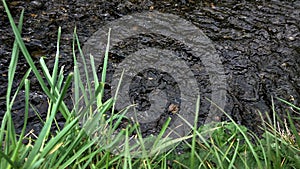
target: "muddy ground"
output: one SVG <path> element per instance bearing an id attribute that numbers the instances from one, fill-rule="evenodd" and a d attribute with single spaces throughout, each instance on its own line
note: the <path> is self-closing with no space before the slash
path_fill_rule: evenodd
<path id="1" fill-rule="evenodd" d="M 8 1 L 9 6 L 13 15 L 17 21 L 22 9 L 25 9 L 25 13 L 22 37 L 36 63 L 40 57 L 44 56 L 48 66 L 52 67 L 56 50 L 57 32 L 59 25 L 62 29 L 60 65 L 65 67 L 65 75 L 71 72 L 73 67 L 72 52 L 72 38 L 75 25 L 82 44 L 104 24 L 130 14 L 147 11 L 156 10 L 161 12 L 174 14 L 193 23 L 211 39 L 224 66 L 228 85 L 227 92 L 227 101 L 225 109 L 239 124 L 245 125 L 250 129 L 257 132 L 260 121 L 258 110 L 262 112 L 271 112 L 272 98 L 280 97 L 299 106 L 300 87 L 300 1 L 293 1 L 283 2 L 278 0 L 270 1 L 252 1 L 248 2 L 232 1 L 199 1 L 195 0 L 159 1 L 140 0 L 120 1 L 64 0 L 50 1 L 46 0 L 28 1 Z M 2 4 L 0 4 L 0 121 L 5 113 L 5 97 L 7 82 L 7 74 L 14 37 Z M 42 124 L 34 111 L 38 112 L 42 118 L 45 118 L 47 107 L 47 99 L 35 78 L 30 76 L 31 90 L 30 97 L 32 106 L 29 117 L 28 132 L 32 129 L 37 133 L 41 128 Z M 143 37 L 134 37 L 130 39 L 125 48 L 116 46 L 110 56 L 115 58 L 131 50 L 137 42 L 143 40 L 143 44 L 163 46 L 169 43 L 154 35 L 143 35 Z M 13 108 L 13 118 L 18 132 L 20 132 L 23 122 L 24 98 L 21 94 L 17 99 Z M 28 67 L 25 59 L 21 56 L 15 77 L 14 86 L 17 86 Z M 275 99 L 275 109 L 283 118 L 285 111 L 288 107 Z M 183 54 L 183 60 L 194 66 L 200 64 L 199 60 L 187 59 Z M 204 113 L 199 119 L 203 119 L 207 110 L 207 105 L 203 104 L 201 109 Z M 211 90 L 201 90 L 202 98 L 210 94 Z M 203 77 L 201 86 L 206 86 L 210 84 Z M 63 125 L 63 118 L 58 114 L 58 124 Z M 71 99 L 66 98 L 66 103 L 72 108 Z M 175 45 L 170 49 L 177 49 L 181 47 Z M 221 119 L 226 120 L 225 116 Z"/>

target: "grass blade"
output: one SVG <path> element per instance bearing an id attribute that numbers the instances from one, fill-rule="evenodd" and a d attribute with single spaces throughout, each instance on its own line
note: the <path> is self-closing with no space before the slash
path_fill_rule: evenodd
<path id="1" fill-rule="evenodd" d="M 106 78 L 106 74 L 108 61 L 108 57 L 110 44 L 110 37 L 111 29 L 109 29 L 108 34 L 107 40 L 107 44 L 105 53 L 103 67 L 101 81 L 104 85 L 105 84 Z M 104 91 L 102 90 L 100 94 L 99 99 L 101 101 L 103 97 Z"/>
<path id="2" fill-rule="evenodd" d="M 192 145 L 191 153 L 190 162 L 191 166 L 190 164 L 190 168 L 195 168 L 194 163 L 195 165 L 195 155 L 196 139 L 196 130 L 198 129 L 197 125 L 198 119 L 198 115 L 200 108 L 199 109 L 200 105 L 200 96 L 198 96 L 196 104 L 196 109 L 194 124 L 193 130 Z"/>
<path id="3" fill-rule="evenodd" d="M 24 122 L 23 127 L 21 133 L 19 137 L 19 140 L 15 149 L 14 150 L 13 154 L 11 159 L 13 160 L 11 161 L 15 161 L 19 152 L 19 148 L 21 147 L 22 142 L 25 132 L 27 124 L 28 119 L 29 105 L 29 93 L 30 85 L 29 80 L 26 79 L 25 82 L 25 109 Z"/>
<path id="4" fill-rule="evenodd" d="M 58 32 L 57 43 L 57 47 L 56 47 L 57 49 L 55 59 L 53 70 L 52 75 L 52 85 L 53 83 L 56 87 L 55 83 L 56 84 L 57 77 L 58 73 L 57 74 L 58 70 L 59 56 L 60 52 L 59 51 L 60 43 L 61 31 L 61 27 L 59 27 Z"/>
<path id="5" fill-rule="evenodd" d="M 8 145 L 4 147 L 4 150 L 6 154 L 15 148 L 17 140 L 15 133 L 14 125 L 11 116 L 11 111 L 14 100 L 11 101 L 11 94 L 15 72 L 18 60 L 19 54 L 19 48 L 17 42 L 17 40 L 15 39 L 13 47 L 11 60 L 9 65 L 8 74 L 8 80 L 6 98 L 6 112 L 3 118 L 1 126 L 0 137 L 0 145 L 3 145 L 3 139 L 5 132 L 4 133 L 6 125 L 7 126 L 6 141 L 7 141 L 12 145 L 8 146 Z M 18 28 L 17 28 L 21 33 L 22 27 L 24 14 L 24 10 L 22 10 L 19 21 Z M 6 162 L 3 162 L 0 166 L 0 168 L 2 164 L 4 166 Z M 0 163 L 2 160 L 2 158 L 0 158 Z"/>

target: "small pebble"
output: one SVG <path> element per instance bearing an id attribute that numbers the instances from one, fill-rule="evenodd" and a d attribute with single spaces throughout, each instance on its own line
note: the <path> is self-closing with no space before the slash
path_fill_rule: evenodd
<path id="1" fill-rule="evenodd" d="M 290 36 L 290 37 L 287 38 L 291 41 L 295 40 L 295 37 Z"/>
<path id="2" fill-rule="evenodd" d="M 36 9 L 37 9 L 41 8 L 43 4 L 39 1 L 31 1 L 30 3 L 30 7 Z"/>

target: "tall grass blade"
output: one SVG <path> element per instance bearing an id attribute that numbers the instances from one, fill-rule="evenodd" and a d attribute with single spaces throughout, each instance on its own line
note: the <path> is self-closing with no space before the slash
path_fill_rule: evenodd
<path id="1" fill-rule="evenodd" d="M 29 80 L 26 79 L 25 82 L 25 109 L 24 122 L 23 127 L 21 133 L 19 137 L 19 140 L 15 149 L 14 150 L 13 154 L 11 159 L 13 160 L 11 161 L 16 161 L 18 153 L 20 152 L 20 149 L 22 142 L 25 132 L 27 124 L 28 119 L 29 105 L 29 93 L 30 85 Z"/>
<path id="2" fill-rule="evenodd" d="M 200 96 L 197 97 L 195 117 L 193 131 L 192 136 L 193 134 L 192 141 L 192 145 L 190 161 L 190 168 L 195 168 L 195 155 L 196 139 L 196 130 L 198 129 L 197 125 L 198 121 L 198 116 L 200 108 Z"/>
<path id="3" fill-rule="evenodd" d="M 234 165 L 234 163 L 238 154 L 238 152 L 240 141 L 241 140 L 237 139 L 237 143 L 232 159 L 231 158 L 230 163 L 228 167 L 228 169 L 235 168 L 236 168 Z"/>
<path id="4" fill-rule="evenodd" d="M 276 99 L 277 99 L 286 104 L 292 107 L 293 108 L 294 108 L 299 111 L 300 111 L 300 107 L 298 107 L 291 103 L 287 101 L 277 97 Z"/>
<path id="5" fill-rule="evenodd" d="M 106 80 L 106 73 L 108 62 L 108 58 L 110 43 L 110 37 L 111 29 L 109 29 L 108 34 L 107 43 L 104 59 L 103 68 L 102 73 L 101 82 L 104 84 Z M 102 90 L 101 92 L 98 100 L 101 101 L 103 97 L 104 91 Z"/>
<path id="6" fill-rule="evenodd" d="M 84 72 L 87 84 L 86 82 L 86 86 L 87 85 L 89 99 L 91 99 L 92 95 L 91 82 L 89 76 L 90 76 L 89 73 L 87 66 L 85 57 L 81 49 L 81 45 L 80 44 L 79 39 L 76 33 L 75 32 L 74 37 L 75 38 L 77 45 L 77 47 L 79 51 L 81 59 L 83 63 Z M 87 91 L 83 90 L 81 91 L 85 93 Z"/>
<path id="7" fill-rule="evenodd" d="M 58 77 L 57 78 L 58 73 L 58 69 L 59 57 L 60 52 L 59 51 L 60 43 L 61 31 L 61 27 L 59 27 L 58 32 L 57 43 L 57 47 L 56 47 L 57 49 L 55 59 L 53 70 L 52 75 L 52 85 L 53 83 L 55 87 L 56 86 L 56 82 Z M 52 93 L 55 91 L 51 91 Z"/>
<path id="8" fill-rule="evenodd" d="M 75 50 L 75 39 L 74 37 L 76 33 L 76 26 L 74 29 L 73 36 L 72 49 L 74 65 L 74 79 L 73 84 L 74 82 L 73 86 L 74 90 L 74 107 L 75 113 L 78 113 L 79 111 L 79 93 L 80 95 L 79 87 L 80 79 L 80 75 L 78 67 L 76 55 Z"/>
<path id="9" fill-rule="evenodd" d="M 15 132 L 14 126 L 11 115 L 11 111 L 14 100 L 11 100 L 11 95 L 13 83 L 13 81 L 15 73 L 19 55 L 19 50 L 18 45 L 16 40 L 15 39 L 13 47 L 11 60 L 9 65 L 8 76 L 8 80 L 6 98 L 6 112 L 2 120 L 0 135 L 0 144 L 2 148 L 3 143 L 3 139 L 5 132 L 5 127 L 7 127 L 7 131 L 5 137 L 6 137 L 5 142 L 6 144 L 9 143 L 12 145 L 6 145 L 4 148 L 5 153 L 7 153 L 7 154 L 11 151 L 13 151 L 16 145 L 17 140 Z M 24 10 L 22 10 L 20 17 L 18 27 L 18 29 L 21 33 L 22 27 L 24 14 Z M 0 166 L 1 168 L 1 165 L 5 166 L 7 162 L 3 162 Z M 2 158 L 0 158 L 0 163 L 2 160 Z"/>
<path id="10" fill-rule="evenodd" d="M 92 67 L 93 79 L 95 80 L 93 80 L 95 84 L 94 83 L 95 91 L 99 85 L 99 81 L 96 68 L 95 67 L 94 57 L 91 55 L 90 55 L 91 69 Z M 97 107 L 101 106 L 102 102 L 102 100 L 99 100 L 102 98 L 97 97 L 97 99 L 96 103 Z"/>

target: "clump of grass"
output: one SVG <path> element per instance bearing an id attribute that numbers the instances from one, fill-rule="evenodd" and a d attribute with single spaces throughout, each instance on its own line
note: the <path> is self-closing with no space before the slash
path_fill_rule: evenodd
<path id="1" fill-rule="evenodd" d="M 296 128 L 294 121 L 300 118 L 292 118 L 287 110 L 288 117 L 288 122 L 284 120 L 283 125 L 279 125 L 279 119 L 275 116 L 277 115 L 273 104 L 273 116 L 271 119 L 266 112 L 266 116 L 270 119 L 267 121 L 262 120 L 263 122 L 261 127 L 264 132 L 262 138 L 259 138 L 245 127 L 234 122 L 232 118 L 225 112 L 222 112 L 231 120 L 228 122 L 221 122 L 216 124 L 213 128 L 210 126 L 202 126 L 197 128 L 193 126 L 194 135 L 192 140 L 181 145 L 181 150 L 178 152 L 174 151 L 166 158 L 173 159 L 173 165 L 176 168 L 252 168 L 292 168 L 296 169 L 300 167 L 300 150 L 299 133 Z M 297 110 L 300 110 L 298 107 L 281 99 L 280 100 Z M 210 133 L 208 138 L 204 138 L 203 136 L 207 136 L 207 133 Z"/>
<path id="2" fill-rule="evenodd" d="M 190 127 L 192 132 L 188 136 L 171 141 L 161 139 L 170 119 L 166 123 L 161 132 L 154 142 L 151 156 L 144 155 L 140 158 L 135 158 L 131 152 L 138 147 L 131 147 L 129 137 L 134 130 L 137 134 L 137 140 L 142 154 L 146 154 L 145 143 L 137 126 L 129 126 L 123 129 L 116 136 L 115 132 L 128 109 L 123 110 L 120 114 L 116 114 L 112 111 L 108 119 L 105 112 L 114 107 L 116 96 L 103 102 L 103 96 L 109 45 L 109 38 L 104 60 L 104 67 L 99 81 L 94 64 L 94 57 L 90 56 L 93 73 L 93 79 L 88 79 L 87 71 L 82 75 L 79 71 L 77 59 L 82 59 L 84 69 L 86 69 L 84 58 L 75 29 L 73 44 L 74 70 L 66 78 L 63 74 L 63 68 L 59 70 L 59 49 L 61 29 L 58 30 L 57 50 L 53 70 L 49 70 L 42 57 L 39 61 L 42 71 L 42 75 L 38 70 L 23 42 L 21 36 L 24 10 L 20 16 L 18 26 L 16 26 L 4 0 L 3 4 L 15 35 L 15 40 L 12 51 L 8 74 L 8 79 L 6 99 L 6 112 L 1 123 L 0 136 L 0 168 L 6 169 L 15 168 L 83 168 L 159 168 L 163 169 L 172 168 L 278 168 L 300 168 L 300 137 L 294 122 L 300 118 L 291 117 L 289 112 L 286 120 L 279 126 L 280 121 L 276 116 L 276 112 L 273 104 L 273 116 L 261 126 L 265 132 L 262 138 L 259 138 L 245 127 L 237 124 L 224 112 L 231 121 L 204 126 L 197 126 L 197 117 L 192 125 L 183 119 Z M 22 140 L 26 137 L 25 131 L 28 120 L 30 84 L 28 78 L 31 71 L 38 80 L 44 92 L 49 97 L 49 103 L 46 120 L 37 138 L 29 138 L 29 144 L 23 144 Z M 24 89 L 25 100 L 24 125 L 19 135 L 15 132 L 14 123 L 12 119 L 12 107 L 17 95 Z M 15 93 L 11 92 L 20 52 L 22 53 L 30 67 L 21 81 Z M 49 130 L 54 122 L 56 113 L 61 113 L 65 119 L 65 125 L 54 134 Z M 73 80 L 74 94 L 74 108 L 69 110 L 63 100 Z M 113 146 L 122 142 L 120 154 L 113 154 Z M 300 108 L 281 99 L 296 111 L 300 111 Z M 159 155 L 160 151 L 171 145 L 174 148 Z M 199 112 L 200 99 L 198 98 L 195 113 Z M 79 49 L 80 57 L 76 57 L 75 47 Z M 180 145 L 181 149 L 175 149 L 175 145 L 182 141 Z M 83 84 L 83 76 L 87 82 L 93 81 L 93 83 Z M 80 125 L 79 121 L 87 122 Z"/>

